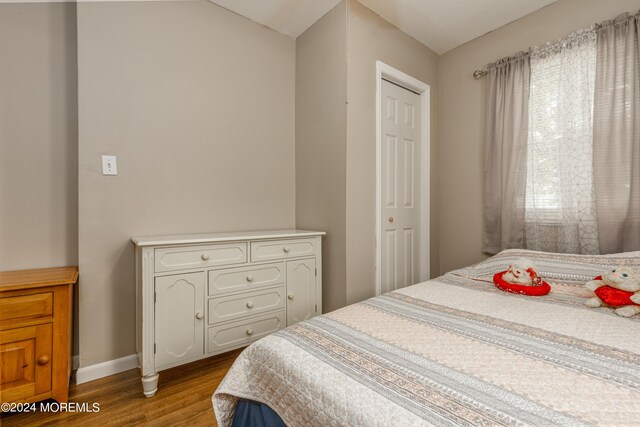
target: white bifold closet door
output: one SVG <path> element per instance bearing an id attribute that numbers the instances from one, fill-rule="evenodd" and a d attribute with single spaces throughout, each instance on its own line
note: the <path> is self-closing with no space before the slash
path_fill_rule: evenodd
<path id="1" fill-rule="evenodd" d="M 381 164 L 382 168 L 381 181 L 381 215 L 382 263 L 381 267 L 382 293 L 418 283 L 420 276 L 421 196 L 421 127 L 420 95 L 388 81 L 382 80 L 382 137 Z"/>

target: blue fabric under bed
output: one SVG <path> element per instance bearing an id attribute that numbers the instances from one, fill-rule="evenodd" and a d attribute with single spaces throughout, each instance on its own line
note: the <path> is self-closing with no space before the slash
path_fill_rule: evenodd
<path id="1" fill-rule="evenodd" d="M 236 406 L 232 427 L 285 427 L 285 425 L 281 418 L 267 405 L 254 401 L 241 399 Z"/>

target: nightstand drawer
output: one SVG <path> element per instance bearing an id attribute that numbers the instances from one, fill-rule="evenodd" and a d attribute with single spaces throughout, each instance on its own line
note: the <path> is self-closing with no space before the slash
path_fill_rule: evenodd
<path id="1" fill-rule="evenodd" d="M 0 321 L 15 319 L 19 319 L 51 316 L 53 312 L 53 295 L 50 291 L 46 293 L 41 293 L 25 295 L 0 298 Z"/>
<path id="2" fill-rule="evenodd" d="M 236 347 L 247 345 L 256 340 L 269 334 L 277 331 L 285 326 L 284 311 L 274 313 L 241 321 L 212 327 L 208 329 L 208 353 L 214 353 L 227 348 Z"/>
<path id="3" fill-rule="evenodd" d="M 251 291 L 260 288 L 284 283 L 285 279 L 285 267 L 284 263 L 277 263 L 226 269 L 209 271 L 208 293 L 210 296 L 241 291 Z"/>
<path id="4" fill-rule="evenodd" d="M 220 297 L 209 299 L 208 304 L 208 320 L 209 324 L 214 324 L 239 318 L 259 314 L 270 311 L 284 308 L 285 293 L 284 286 L 275 288 L 271 288 L 258 291 L 233 295 L 224 297 Z"/>
<path id="5" fill-rule="evenodd" d="M 264 241 L 262 242 L 251 242 L 251 261 L 254 262 L 293 258 L 293 257 L 314 256 L 317 252 L 317 244 L 315 240 L 309 239 L 296 239 L 294 240 Z"/>
<path id="6" fill-rule="evenodd" d="M 161 272 L 199 268 L 203 268 L 215 266 L 239 264 L 247 262 L 247 247 L 246 243 L 236 243 L 232 244 L 227 244 L 203 246 L 179 247 L 155 249 L 155 272 Z"/>

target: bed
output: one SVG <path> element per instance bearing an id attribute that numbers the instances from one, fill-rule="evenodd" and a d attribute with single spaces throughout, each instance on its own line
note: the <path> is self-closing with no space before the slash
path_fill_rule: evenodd
<path id="1" fill-rule="evenodd" d="M 228 426 L 252 405 L 267 414 L 266 423 L 283 421 L 287 426 L 512 425 L 640 425 L 640 315 L 629 318 L 618 317 L 610 308 L 587 308 L 583 301 L 593 295 L 582 285 L 605 271 L 621 265 L 640 267 L 640 252 L 598 256 L 564 255 L 509 249 L 481 263 L 302 322 L 256 342 L 242 352 L 212 397 L 215 414 L 219 425 Z M 529 297 L 504 293 L 493 286 L 492 276 L 520 257 L 532 259 L 547 282 L 551 283 L 552 293 L 543 297 Z"/>

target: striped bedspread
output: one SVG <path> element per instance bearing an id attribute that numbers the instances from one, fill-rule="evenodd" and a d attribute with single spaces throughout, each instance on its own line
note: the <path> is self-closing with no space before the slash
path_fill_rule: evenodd
<path id="1" fill-rule="evenodd" d="M 640 252 L 603 256 L 560 255 L 510 249 L 476 265 L 449 273 L 439 278 L 361 302 L 293 326 L 258 341 L 241 354 L 213 396 L 214 411 L 221 427 L 230 425 L 238 397 L 254 400 L 269 405 L 290 426 L 532 425 L 604 425 L 627 426 L 640 425 L 640 315 L 630 319 L 617 316 L 608 308 L 586 308 L 582 302 L 591 295 L 582 284 L 603 272 L 621 265 L 640 266 Z M 519 256 L 534 260 L 542 276 L 552 285 L 552 293 L 544 297 L 529 297 L 503 293 L 494 287 L 490 278 Z"/>

